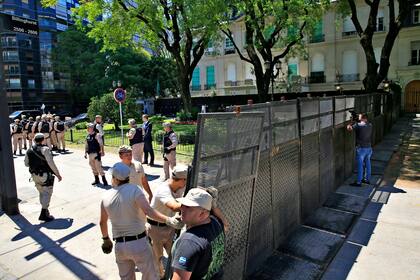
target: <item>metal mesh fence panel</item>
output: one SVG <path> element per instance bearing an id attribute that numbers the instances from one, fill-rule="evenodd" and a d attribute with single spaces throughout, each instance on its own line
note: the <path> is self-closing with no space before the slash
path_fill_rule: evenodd
<path id="1" fill-rule="evenodd" d="M 339 187 L 344 180 L 345 169 L 344 154 L 344 150 L 345 132 L 343 128 L 344 127 L 335 127 L 334 130 L 334 159 L 335 175 L 334 180 L 335 178 L 335 184 L 334 184 L 336 188 Z"/>
<path id="2" fill-rule="evenodd" d="M 353 169 L 354 163 L 355 143 L 354 138 L 354 134 L 353 130 L 352 132 L 347 131 L 346 126 L 343 127 L 345 138 L 344 145 L 345 145 L 344 149 L 345 157 L 344 170 L 344 174 L 346 178 L 350 176 L 351 176 Z M 350 111 L 354 111 L 355 101 L 355 97 L 353 96 L 347 96 L 346 99 L 346 125 L 350 123 L 351 123 L 351 116 Z M 370 101 L 373 99 L 368 99 L 368 104 L 370 104 L 367 109 L 373 109 L 372 108 Z"/>
<path id="3" fill-rule="evenodd" d="M 310 215 L 319 205 L 319 197 L 320 193 L 319 184 L 319 115 L 320 105 L 318 99 L 300 99 L 299 102 L 301 120 L 300 121 L 301 145 L 301 181 L 302 185 L 301 190 L 301 206 L 303 219 Z"/>
<path id="4" fill-rule="evenodd" d="M 329 193 L 334 192 L 334 174 L 335 176 L 334 167 L 334 156 L 333 133 L 332 127 L 321 130 L 320 135 L 320 196 L 320 202 L 321 204 L 325 202 Z"/>
<path id="5" fill-rule="evenodd" d="M 198 139 L 194 159 L 194 179 L 193 186 L 215 186 L 219 191 L 218 205 L 225 214 L 231 225 L 231 229 L 226 233 L 226 242 L 224 266 L 228 268 L 225 272 L 225 279 L 241 279 L 244 275 L 251 213 L 254 185 L 258 167 L 259 153 L 264 113 L 243 113 L 239 114 L 229 113 L 218 113 L 216 114 L 200 114 L 198 120 Z"/>

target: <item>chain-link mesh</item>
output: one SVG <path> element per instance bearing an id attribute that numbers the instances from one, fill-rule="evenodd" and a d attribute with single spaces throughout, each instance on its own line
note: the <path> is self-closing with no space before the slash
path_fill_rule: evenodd
<path id="1" fill-rule="evenodd" d="M 345 132 L 342 126 L 338 127 L 334 127 L 334 156 L 335 177 L 334 175 L 335 182 L 334 184 L 336 188 L 340 186 L 343 181 L 344 183 L 344 170 L 345 166 L 344 159 L 344 150 Z"/>
<path id="2" fill-rule="evenodd" d="M 334 151 L 333 134 L 333 130 L 331 126 L 330 128 L 326 128 L 321 130 L 320 135 L 320 175 L 320 202 L 321 204 L 325 202 L 327 197 L 330 193 L 334 191 L 334 174 L 335 176 L 334 167 Z"/>

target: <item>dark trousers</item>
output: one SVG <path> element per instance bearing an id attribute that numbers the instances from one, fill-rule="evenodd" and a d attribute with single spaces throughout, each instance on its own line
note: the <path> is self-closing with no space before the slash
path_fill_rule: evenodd
<path id="1" fill-rule="evenodd" d="M 153 164 L 154 162 L 154 153 L 151 141 L 145 141 L 144 144 L 144 162 L 147 163 L 148 163 L 148 156 L 150 153 L 150 164 Z"/>

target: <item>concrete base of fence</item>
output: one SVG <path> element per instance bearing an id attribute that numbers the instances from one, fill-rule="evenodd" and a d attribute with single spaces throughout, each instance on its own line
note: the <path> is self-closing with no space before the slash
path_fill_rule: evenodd
<path id="1" fill-rule="evenodd" d="M 332 232 L 340 234 L 346 234 L 349 230 L 356 217 L 355 215 L 346 212 L 340 211 L 323 207 L 316 210 L 315 213 L 310 216 L 304 223 L 304 224 L 309 226 L 326 230 Z"/>
<path id="2" fill-rule="evenodd" d="M 348 195 L 336 193 L 334 193 L 329 196 L 327 200 L 324 204 L 325 207 L 341 210 L 357 214 L 361 214 L 365 206 L 369 199 L 354 196 L 352 195 Z"/>

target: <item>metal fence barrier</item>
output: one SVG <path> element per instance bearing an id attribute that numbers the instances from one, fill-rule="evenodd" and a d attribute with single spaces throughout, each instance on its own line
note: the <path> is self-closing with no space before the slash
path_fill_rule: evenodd
<path id="1" fill-rule="evenodd" d="M 347 131 L 346 127 L 351 121 L 351 111 L 367 113 L 374 126 L 375 141 L 382 139 L 387 126 L 391 126 L 398 116 L 399 104 L 391 94 L 372 94 L 366 95 L 311 98 L 240 106 L 241 113 L 233 113 L 234 107 L 226 108 L 230 113 L 208 114 L 200 114 L 199 119 L 195 153 L 193 162 L 194 186 L 216 186 L 219 190 L 219 205 L 233 225 L 227 235 L 225 262 L 225 279 L 243 279 L 254 272 L 304 219 L 325 201 L 328 195 L 354 172 L 355 141 L 353 132 Z"/>

